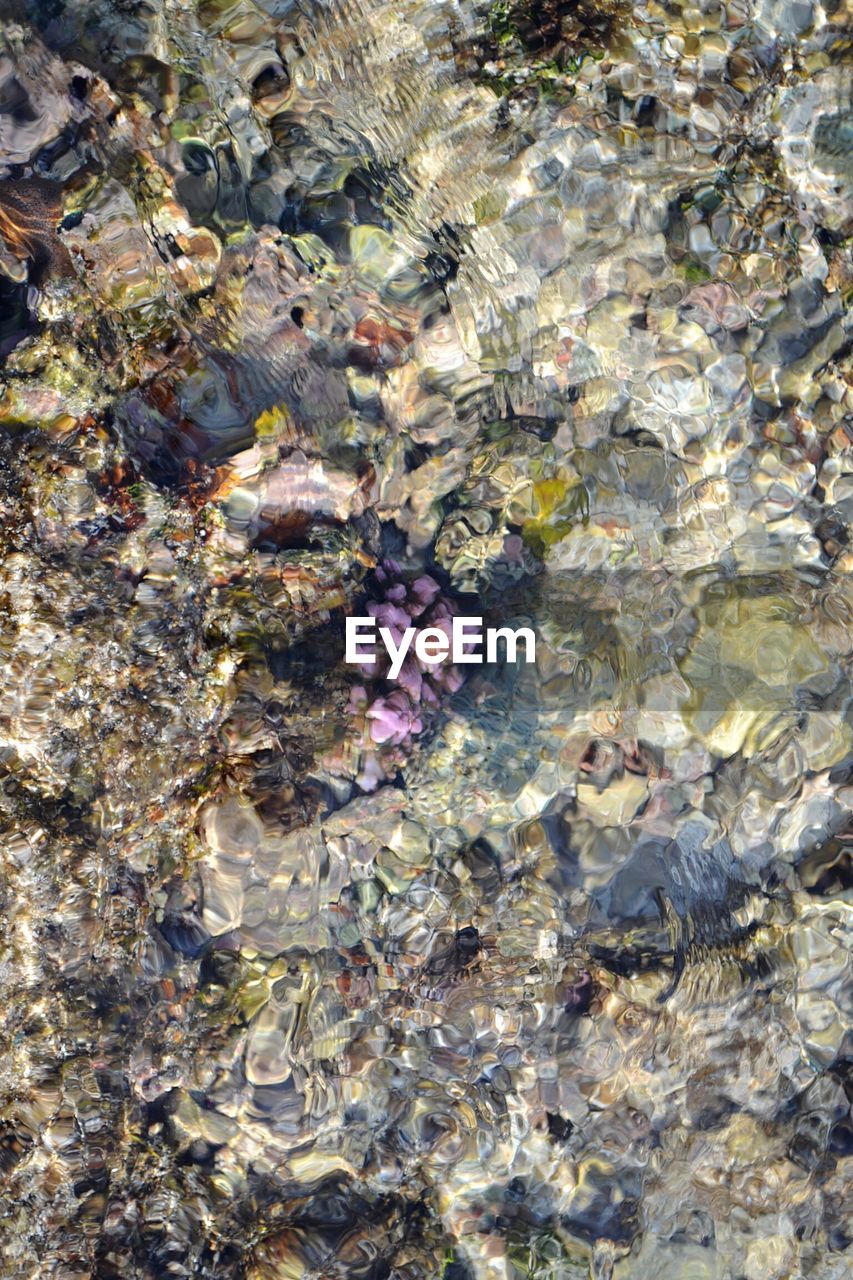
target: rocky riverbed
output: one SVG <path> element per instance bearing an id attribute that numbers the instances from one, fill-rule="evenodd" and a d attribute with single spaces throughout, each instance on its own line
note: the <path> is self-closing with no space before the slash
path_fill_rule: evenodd
<path id="1" fill-rule="evenodd" d="M 853 840 L 851 236 L 853 103 L 849 12 L 835 0 L 745 0 L 626 4 L 623 0 L 201 0 L 0 0 L 0 859 L 2 1276 L 20 1280 L 843 1280 L 850 1267 L 850 847 Z M 345 616 L 372 616 L 398 633 L 472 615 L 536 632 L 537 662 L 483 665 L 344 663 Z"/>

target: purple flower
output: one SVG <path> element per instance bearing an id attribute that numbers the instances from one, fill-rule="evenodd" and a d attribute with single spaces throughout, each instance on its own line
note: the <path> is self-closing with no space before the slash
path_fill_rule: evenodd
<path id="1" fill-rule="evenodd" d="M 381 697 L 377 698 L 368 709 L 366 715 L 370 725 L 370 736 L 373 742 L 380 744 L 388 743 L 399 745 L 412 735 L 416 735 L 421 732 L 423 725 L 416 713 L 415 707 L 403 691 L 396 691 L 387 698 Z"/>
<path id="2" fill-rule="evenodd" d="M 411 600 L 409 606 L 409 611 L 412 617 L 417 617 L 434 602 L 440 591 L 439 585 L 434 579 L 425 575 L 415 580 L 411 586 Z"/>
<path id="3" fill-rule="evenodd" d="M 352 687 L 346 709 L 347 713 L 358 718 L 361 756 L 356 782 L 364 791 L 372 792 L 404 763 L 413 739 L 424 730 L 425 713 L 431 714 L 439 706 L 441 693 L 454 693 L 465 682 L 462 673 L 448 661 L 429 663 L 417 659 L 414 646 L 415 638 L 398 675 L 393 682 L 388 677 L 389 661 L 386 649 L 377 638 L 374 657 L 357 664 L 369 681 Z M 395 645 L 400 645 L 404 633 L 415 618 L 419 620 L 418 631 L 427 627 L 438 628 L 452 641 L 453 611 L 448 601 L 442 597 L 439 583 L 426 573 L 406 584 L 400 564 L 392 560 L 384 560 L 375 571 L 375 581 L 381 587 L 382 599 L 368 603 L 366 612 L 390 633 Z M 377 683 L 385 680 L 385 692 L 377 693 Z"/>

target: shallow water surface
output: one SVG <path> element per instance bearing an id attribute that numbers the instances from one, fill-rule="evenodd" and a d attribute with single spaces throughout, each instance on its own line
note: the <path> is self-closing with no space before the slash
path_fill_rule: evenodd
<path id="1" fill-rule="evenodd" d="M 619 0 L 299 0 L 124 4 L 116 0 L 0 0 L 0 547 L 0 857 L 2 1276 L 19 1280 L 844 1280 L 850 1265 L 850 921 L 853 442 L 850 350 L 851 96 L 848 14 L 833 0 L 628 5 Z M 450 631 L 458 615 L 536 632 L 536 662 L 476 664 L 344 663 L 344 617 L 370 615 L 399 637 L 408 626 Z"/>

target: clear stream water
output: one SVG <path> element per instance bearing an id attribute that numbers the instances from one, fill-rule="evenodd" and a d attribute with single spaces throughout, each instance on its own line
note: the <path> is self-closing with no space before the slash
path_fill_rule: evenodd
<path id="1" fill-rule="evenodd" d="M 853 472 L 850 361 L 850 30 L 841 5 L 784 0 L 627 5 L 620 0 L 289 4 L 4 0 L 0 68 L 0 547 L 0 823 L 4 1053 L 0 1066 L 1 1255 L 8 1280 L 583 1280 L 840 1280 L 849 1273 L 851 665 Z M 396 627 L 448 626 L 461 613 L 536 630 L 537 664 L 346 666 L 343 617 L 368 612 Z"/>

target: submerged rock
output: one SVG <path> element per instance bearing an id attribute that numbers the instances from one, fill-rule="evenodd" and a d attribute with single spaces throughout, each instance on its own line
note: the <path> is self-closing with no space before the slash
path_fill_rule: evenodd
<path id="1" fill-rule="evenodd" d="M 853 446 L 850 364 L 850 110 L 842 7 L 780 0 L 678 8 L 616 0 L 398 3 L 10 3 L 0 43 L 0 839 L 4 1045 L 0 1084 L 3 1277 L 408 1280 L 842 1280 L 849 1249 L 849 999 Z M 447 632 L 455 614 L 536 631 L 536 664 L 345 664 L 344 616 Z"/>

